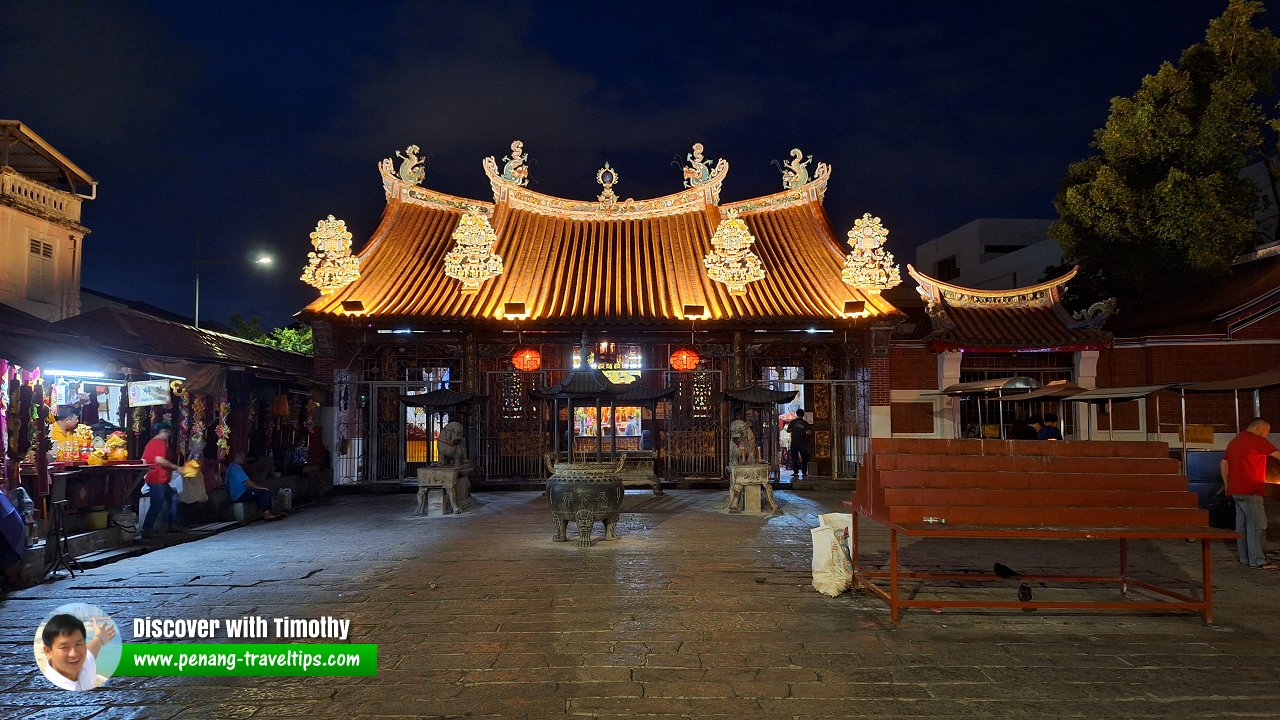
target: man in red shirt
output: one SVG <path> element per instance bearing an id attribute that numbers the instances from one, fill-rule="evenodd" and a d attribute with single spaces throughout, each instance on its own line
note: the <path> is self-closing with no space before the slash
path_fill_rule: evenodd
<path id="1" fill-rule="evenodd" d="M 171 432 L 171 424 L 165 420 L 154 425 L 154 435 L 144 448 L 142 459 L 150 466 L 144 479 L 148 487 L 149 507 L 139 533 L 141 539 L 149 536 L 156 520 L 162 512 L 167 513 L 172 503 L 173 490 L 170 485 L 171 473 L 179 467 L 168 459 L 168 442 Z"/>
<path id="2" fill-rule="evenodd" d="M 1236 529 L 1240 534 L 1238 549 L 1240 562 L 1252 568 L 1279 570 L 1280 565 L 1267 562 L 1263 542 L 1267 524 L 1263 498 L 1268 457 L 1280 458 L 1280 450 L 1267 439 L 1270 432 L 1270 423 L 1261 418 L 1256 418 L 1228 444 L 1220 465 L 1220 471 L 1226 485 L 1226 492 L 1234 498 L 1236 512 Z"/>

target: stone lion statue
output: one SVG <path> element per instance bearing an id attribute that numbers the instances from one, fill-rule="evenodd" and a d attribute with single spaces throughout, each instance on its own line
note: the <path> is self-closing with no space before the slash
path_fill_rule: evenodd
<path id="1" fill-rule="evenodd" d="M 439 460 L 439 465 L 443 467 L 462 467 L 468 464 L 465 442 L 464 429 L 462 423 L 453 421 L 446 424 L 441 431 L 437 441 L 437 449 Z"/>
<path id="2" fill-rule="evenodd" d="M 730 453 L 729 466 L 757 464 L 760 460 L 754 433 L 744 420 L 739 419 L 731 422 L 730 427 Z"/>

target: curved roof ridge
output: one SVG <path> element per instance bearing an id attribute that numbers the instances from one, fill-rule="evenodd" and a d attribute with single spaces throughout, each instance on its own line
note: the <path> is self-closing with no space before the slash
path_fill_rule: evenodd
<path id="1" fill-rule="evenodd" d="M 1015 298 L 1021 296 L 1035 295 L 1048 292 L 1056 302 L 1060 297 L 1061 288 L 1079 273 L 1079 266 L 1077 265 L 1060 277 L 1033 285 L 1001 290 L 991 290 L 971 288 L 953 284 L 928 276 L 908 264 L 907 273 L 926 289 L 932 288 L 948 291 L 956 295 L 987 299 L 994 298 Z"/>
<path id="2" fill-rule="evenodd" d="M 813 179 L 803 185 L 768 195 L 729 203 L 719 206 L 725 211 L 732 209 L 744 214 L 776 210 L 812 202 L 822 203 L 831 174 L 831 166 L 826 163 L 818 163 Z"/>
<path id="3" fill-rule="evenodd" d="M 401 180 L 395 173 L 392 160 L 387 158 L 379 162 L 378 166 L 382 179 L 387 201 L 397 200 L 401 202 L 428 207 L 438 207 L 460 213 L 479 213 L 490 218 L 494 210 L 494 203 L 451 195 L 418 185 L 412 185 Z"/>
<path id="4" fill-rule="evenodd" d="M 518 209 L 575 220 L 640 219 L 682 214 L 699 210 L 708 205 L 718 205 L 721 187 L 729 169 L 729 162 L 719 159 L 706 182 L 661 197 L 639 200 L 631 198 L 607 204 L 598 200 L 579 200 L 564 198 L 538 192 L 502 177 L 494 157 L 489 155 L 481 162 L 493 190 L 495 204 L 504 202 Z"/>

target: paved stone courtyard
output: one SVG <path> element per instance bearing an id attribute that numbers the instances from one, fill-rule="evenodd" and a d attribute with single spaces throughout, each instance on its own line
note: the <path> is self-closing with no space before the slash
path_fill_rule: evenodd
<path id="1" fill-rule="evenodd" d="M 810 529 L 820 512 L 841 512 L 846 493 L 779 491 L 785 514 L 768 519 L 719 513 L 724 491 L 674 490 L 659 498 L 637 490 L 627 494 L 619 540 L 586 549 L 550 541 L 552 529 L 544 498 L 536 492 L 480 493 L 476 509 L 459 517 L 414 518 L 415 495 L 337 497 L 276 523 L 261 523 L 121 562 L 10 595 L 0 603 L 0 718 L 361 718 L 795 718 L 828 717 L 936 718 L 1280 718 L 1280 573 L 1244 569 L 1225 546 L 1214 547 L 1216 625 L 1204 627 L 1197 616 L 909 610 L 895 628 L 881 602 L 860 593 L 828 599 L 810 588 Z M 244 615 L 348 618 L 353 641 L 379 644 L 379 675 L 365 678 L 114 678 L 98 691 L 76 694 L 53 689 L 34 667 L 31 652 L 35 623 L 53 608 L 70 600 L 96 603 L 118 620 L 127 643 L 131 617 L 234 618 Z M 906 544 L 909 563 L 989 571 L 993 560 L 1021 569 L 1114 570 L 1116 546 L 1105 542 L 926 541 Z M 1173 584 L 1198 579 L 1199 544 L 1172 541 L 1137 544 L 1130 555 L 1133 567 Z M 864 551 L 883 558 L 888 535 L 864 526 Z M 985 591 L 1014 597 L 1013 585 Z"/>

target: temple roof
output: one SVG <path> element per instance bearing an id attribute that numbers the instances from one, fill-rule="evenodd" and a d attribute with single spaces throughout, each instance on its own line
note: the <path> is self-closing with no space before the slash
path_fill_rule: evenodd
<path id="1" fill-rule="evenodd" d="M 1074 319 L 1061 304 L 1061 293 L 1066 284 L 1078 271 L 1078 267 L 1056 279 L 1036 285 L 1005 290 L 980 290 L 953 285 L 924 275 L 908 264 L 907 271 L 918 283 L 918 291 L 926 302 L 933 329 L 927 340 L 934 351 L 960 350 L 993 352 L 1094 350 L 1104 348 L 1111 340 L 1111 334 L 1097 328 L 1110 313 L 1103 303 L 1085 319 Z"/>
<path id="2" fill-rule="evenodd" d="M 388 203 L 379 226 L 360 252 L 360 277 L 345 287 L 312 302 L 301 315 L 343 316 L 343 301 L 360 301 L 363 318 L 437 327 L 474 326 L 512 322 L 503 315 L 507 303 L 524 303 L 526 323 L 547 327 L 575 328 L 604 322 L 617 326 L 687 327 L 689 323 L 763 327 L 841 321 L 847 301 L 865 300 L 869 318 L 898 312 L 886 299 L 845 285 L 840 277 L 847 248 L 834 238 L 821 202 L 830 172 L 824 164 L 810 183 L 769 196 L 720 205 L 719 190 L 729 165 L 721 160 L 707 182 L 661 198 L 610 203 L 562 199 L 538 193 L 502 178 L 491 158 L 483 163 L 495 192 L 493 203 L 446 195 L 401 181 L 386 160 L 380 166 Z M 731 208 L 737 211 L 756 239 L 751 249 L 762 261 L 766 277 L 748 285 L 744 296 L 732 296 L 725 285 L 710 279 L 703 264 L 716 228 Z M 444 255 L 456 246 L 452 235 L 464 213 L 484 214 L 498 237 L 493 252 L 503 258 L 503 273 L 483 283 L 477 292 L 464 294 L 460 283 L 444 274 Z M 701 306 L 703 316 L 685 317 L 686 305 Z"/>

